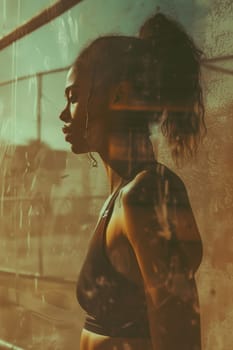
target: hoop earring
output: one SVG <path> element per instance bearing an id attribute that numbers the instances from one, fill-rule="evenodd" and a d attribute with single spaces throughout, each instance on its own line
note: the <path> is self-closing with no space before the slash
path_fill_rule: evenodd
<path id="1" fill-rule="evenodd" d="M 92 152 L 88 152 L 88 157 L 90 161 L 91 165 L 93 168 L 97 168 L 98 167 L 98 163 L 96 159 L 93 155 Z"/>
<path id="2" fill-rule="evenodd" d="M 88 150 L 90 150 L 90 148 L 88 140 L 88 129 L 89 117 L 88 106 L 91 95 L 89 91 L 88 100 L 87 98 L 86 113 L 86 118 L 85 127 L 84 138 L 86 141 L 86 145 L 87 143 Z M 88 157 L 92 167 L 96 168 L 97 166 L 98 168 L 98 163 L 96 159 L 93 155 L 91 151 L 88 151 Z"/>

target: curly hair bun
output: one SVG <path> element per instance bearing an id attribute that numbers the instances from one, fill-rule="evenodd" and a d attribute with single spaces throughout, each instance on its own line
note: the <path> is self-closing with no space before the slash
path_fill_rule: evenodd
<path id="1" fill-rule="evenodd" d="M 205 129 L 204 116 L 204 109 L 202 97 L 202 90 L 200 82 L 200 63 L 202 52 L 197 47 L 192 39 L 178 22 L 161 13 L 157 13 L 146 21 L 140 29 L 139 36 L 142 40 L 148 42 L 151 48 L 151 54 L 157 61 L 157 66 L 156 79 L 159 79 L 161 103 L 167 110 L 167 117 L 162 125 L 162 129 L 172 147 L 174 158 L 181 157 L 185 155 L 193 155 L 199 142 L 201 130 Z"/>
<path id="2" fill-rule="evenodd" d="M 191 38 L 186 38 L 188 37 L 181 25 L 174 20 L 167 16 L 161 13 L 157 13 L 152 17 L 147 20 L 142 26 L 139 33 L 139 37 L 143 39 L 151 39 L 156 43 L 160 43 L 168 41 L 172 44 L 175 38 L 176 43 L 179 41 L 187 41 L 187 39 L 191 40 Z"/>

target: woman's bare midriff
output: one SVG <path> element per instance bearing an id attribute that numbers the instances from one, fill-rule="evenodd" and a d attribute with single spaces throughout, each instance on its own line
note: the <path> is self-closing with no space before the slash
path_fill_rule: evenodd
<path id="1" fill-rule="evenodd" d="M 97 334 L 84 329 L 81 334 L 80 345 L 80 350 L 143 350 L 152 350 L 151 343 L 149 339 L 139 338 L 114 338 Z"/>

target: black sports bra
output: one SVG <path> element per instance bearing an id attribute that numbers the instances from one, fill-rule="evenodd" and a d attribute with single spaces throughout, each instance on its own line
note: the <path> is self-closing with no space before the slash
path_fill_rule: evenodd
<path id="1" fill-rule="evenodd" d="M 110 200 L 96 227 L 93 237 L 90 243 L 88 252 L 79 276 L 77 287 L 77 298 L 81 306 L 87 313 L 86 320 L 84 328 L 98 334 L 114 337 L 150 337 L 147 317 L 146 302 L 143 288 L 129 280 L 115 269 L 111 263 L 106 253 L 104 245 L 106 228 L 112 212 L 115 200 L 119 191 L 117 191 Z"/>

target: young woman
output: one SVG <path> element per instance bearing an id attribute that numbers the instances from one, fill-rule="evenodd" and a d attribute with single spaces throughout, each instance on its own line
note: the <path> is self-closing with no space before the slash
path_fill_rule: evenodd
<path id="1" fill-rule="evenodd" d="M 91 152 L 98 152 L 106 167 L 111 189 L 111 194 L 104 206 L 90 244 L 78 281 L 77 294 L 79 302 L 87 313 L 86 321 L 81 336 L 80 350 L 132 350 L 201 350 L 198 299 L 194 275 L 201 261 L 202 251 L 200 236 L 192 212 L 184 185 L 178 176 L 154 159 L 157 146 L 154 135 L 153 148 L 150 139 L 150 126 L 159 127 L 167 138 L 175 161 L 180 162 L 195 153 L 204 124 L 204 111 L 199 76 L 200 53 L 186 33 L 177 23 L 161 14 L 157 14 L 143 25 L 140 32 L 140 38 L 116 36 L 102 37 L 90 44 L 79 56 L 69 71 L 65 91 L 68 103 L 59 118 L 66 123 L 63 128 L 66 141 L 70 143 L 73 151 L 78 154 L 90 152 L 92 159 L 96 162 Z"/>

